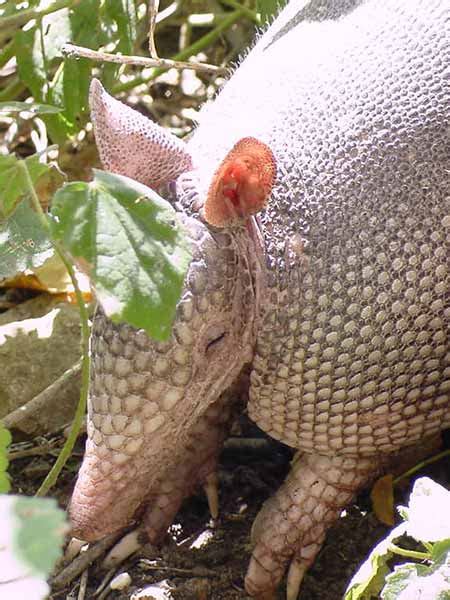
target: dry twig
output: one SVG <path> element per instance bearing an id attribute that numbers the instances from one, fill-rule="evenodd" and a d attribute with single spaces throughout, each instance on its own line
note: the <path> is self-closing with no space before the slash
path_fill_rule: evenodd
<path id="1" fill-rule="evenodd" d="M 51 584 L 54 590 L 61 589 L 67 585 L 84 571 L 88 566 L 105 552 L 123 533 L 119 532 L 109 535 L 83 552 L 68 565 L 64 568 L 52 579 Z"/>
<path id="2" fill-rule="evenodd" d="M 144 67 L 168 69 L 170 68 L 187 69 L 218 74 L 226 74 L 227 70 L 221 67 L 204 63 L 185 62 L 159 58 L 149 58 L 138 56 L 131 56 L 115 54 L 90 49 L 68 43 L 64 45 L 61 50 L 63 55 L 72 58 L 85 58 L 100 62 L 109 62 L 128 65 L 135 65 Z"/>

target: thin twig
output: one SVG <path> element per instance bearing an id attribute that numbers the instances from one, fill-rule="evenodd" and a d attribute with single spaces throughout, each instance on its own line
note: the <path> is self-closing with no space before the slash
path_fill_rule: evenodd
<path id="1" fill-rule="evenodd" d="M 199 71 L 220 74 L 226 73 L 226 70 L 220 67 L 203 63 L 183 62 L 175 60 L 158 58 L 149 58 L 137 56 L 131 56 L 115 54 L 93 50 L 71 44 L 64 44 L 61 50 L 62 54 L 70 58 L 85 58 L 100 62 L 110 62 L 119 64 L 166 69 L 172 68 L 183 69 L 189 69 Z"/>
<path id="2" fill-rule="evenodd" d="M 118 532 L 107 536 L 95 544 L 91 545 L 86 551 L 84 551 L 54 577 L 51 582 L 52 587 L 56 590 L 64 587 L 70 583 L 79 575 L 93 562 L 98 558 L 121 537 L 122 532 Z"/>
<path id="3" fill-rule="evenodd" d="M 148 571 L 154 571 L 169 572 L 180 575 L 186 575 L 190 577 L 217 577 L 219 576 L 218 572 L 204 567 L 195 567 L 190 569 L 182 568 L 178 568 L 174 567 L 151 564 L 144 559 L 140 559 L 139 563 L 142 569 Z"/>
<path id="4" fill-rule="evenodd" d="M 80 579 L 80 586 L 79 588 L 77 600 L 84 600 L 86 595 L 87 584 L 88 580 L 88 568 L 86 568 L 83 572 Z"/>
<path id="5" fill-rule="evenodd" d="M 156 21 L 158 13 L 159 5 L 159 0 L 149 0 L 149 5 L 148 9 L 149 17 L 149 25 L 148 40 L 150 56 L 154 59 L 158 59 L 158 56 L 155 44 L 154 38 Z"/>
<path id="6" fill-rule="evenodd" d="M 30 435 L 36 435 L 42 431 L 48 429 L 53 432 L 58 422 L 58 417 L 63 416 L 66 424 L 70 418 L 65 416 L 65 410 L 69 409 L 72 410 L 72 405 L 68 406 L 67 398 L 72 398 L 80 384 L 79 382 L 81 370 L 81 360 L 68 369 L 46 388 L 25 404 L 7 415 L 3 420 L 6 428 L 11 429 L 18 429 Z M 41 416 L 51 411 L 44 420 Z"/>
<path id="7" fill-rule="evenodd" d="M 203 36 L 188 47 L 173 56 L 173 60 L 187 60 L 190 56 L 195 55 L 212 45 L 220 36 L 237 22 L 241 18 L 246 16 L 241 10 L 236 10 L 224 18 L 214 29 Z M 140 75 L 130 80 L 115 85 L 112 89 L 113 94 L 129 91 L 135 87 L 154 79 L 161 74 L 162 69 L 156 69 L 144 75 Z M 229 69 L 224 69 L 225 74 L 229 74 Z"/>
<path id="8" fill-rule="evenodd" d="M 62 444 L 62 440 L 58 440 L 58 444 L 48 444 L 37 446 L 27 449 L 10 452 L 7 455 L 8 461 L 34 456 L 49 454 L 53 454 Z"/>
<path id="9" fill-rule="evenodd" d="M 100 596 L 104 591 L 104 590 L 108 588 L 110 582 L 113 578 L 114 575 L 116 571 L 116 568 L 110 568 L 104 576 L 100 584 L 95 591 L 93 595 L 96 598 L 100 598 Z"/>

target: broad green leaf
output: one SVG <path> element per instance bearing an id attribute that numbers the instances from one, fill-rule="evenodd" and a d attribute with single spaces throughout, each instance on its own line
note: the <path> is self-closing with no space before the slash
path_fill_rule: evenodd
<path id="1" fill-rule="evenodd" d="M 0 215 L 7 217 L 13 213 L 18 202 L 26 195 L 28 188 L 23 172 L 20 166 L 20 160 L 13 155 L 0 156 Z M 46 163 L 40 162 L 40 155 L 36 154 L 25 159 L 27 168 L 33 183 L 36 183 L 41 176 L 49 170 L 49 166 Z"/>
<path id="2" fill-rule="evenodd" d="M 19 77 L 32 93 L 35 101 L 40 102 L 47 100 L 45 92 L 46 88 L 47 77 L 42 48 L 40 30 L 33 28 L 26 31 L 20 30 L 15 34 L 15 41 L 16 57 Z"/>
<path id="3" fill-rule="evenodd" d="M 46 104 L 32 103 L 13 101 L 7 102 L 0 102 L 0 113 L 8 113 L 27 112 L 35 114 L 48 114 L 59 113 L 62 109 L 58 107 Z"/>
<path id="4" fill-rule="evenodd" d="M 12 277 L 18 273 L 41 265 L 52 255 L 53 251 L 51 243 L 37 215 L 26 202 L 22 202 L 11 217 L 6 220 L 0 221 L 0 279 Z"/>
<path id="5" fill-rule="evenodd" d="M 126 321 L 135 327 L 144 329 L 157 340 L 165 340 L 169 337 L 177 303 L 181 293 L 185 274 L 190 261 L 190 246 L 185 237 L 175 211 L 169 204 L 148 188 L 128 178 L 96 170 L 94 181 L 70 183 L 57 191 L 52 206 L 52 229 L 56 238 L 60 240 L 83 270 L 90 276 L 99 301 L 108 316 L 115 321 Z"/>
<path id="6" fill-rule="evenodd" d="M 434 542 L 450 538 L 450 492 L 443 487 L 427 477 L 422 477 L 415 482 L 409 501 L 407 527 L 407 533 L 418 541 Z"/>
<path id="7" fill-rule="evenodd" d="M 8 464 L 7 454 L 9 445 L 10 445 L 12 440 L 10 432 L 4 427 L 0 420 L 0 495 L 9 492 L 10 488 L 10 484 L 9 477 L 7 473 Z"/>
<path id="8" fill-rule="evenodd" d="M 83 124 L 88 112 L 88 94 L 92 62 L 86 59 L 76 59 L 66 58 L 64 62 L 63 85 L 65 117 L 71 123 L 75 124 L 78 131 Z M 69 15 L 70 37 L 66 40 L 84 47 L 95 48 L 99 46 L 98 26 L 99 0 L 86 0 L 75 4 L 72 8 Z"/>
<path id="9" fill-rule="evenodd" d="M 100 6 L 99 19 L 101 28 L 100 35 L 100 44 L 104 46 L 114 44 L 113 51 L 125 54 L 134 54 L 134 46 L 138 38 L 137 25 L 137 12 L 136 1 L 128 0 L 107 0 Z M 101 78 L 107 88 L 112 87 L 117 80 L 117 74 L 120 68 L 120 65 L 109 63 L 102 64 L 102 71 Z"/>
<path id="10" fill-rule="evenodd" d="M 441 541 L 433 543 L 432 560 L 437 563 L 442 562 L 447 562 L 450 570 L 450 538 Z"/>
<path id="11" fill-rule="evenodd" d="M 393 572 L 386 577 L 386 584 L 383 589 L 380 596 L 382 600 L 410 600 L 414 599 L 421 600 L 450 600 L 450 565 L 443 563 L 429 567 L 425 565 L 413 563 L 407 563 L 395 567 Z"/>
<path id="12" fill-rule="evenodd" d="M 88 95 L 91 67 L 91 63 L 86 59 L 66 59 L 64 64 L 63 81 L 64 107 L 64 115 L 70 123 L 77 124 L 76 129 L 80 129 L 83 123 L 82 116 L 87 118 L 88 102 Z"/>
<path id="13" fill-rule="evenodd" d="M 10 432 L 4 427 L 1 421 L 0 422 L 0 450 L 4 450 L 8 448 L 8 447 L 11 443 L 12 439 Z"/>
<path id="14" fill-rule="evenodd" d="M 26 31 L 20 30 L 15 37 L 15 43 L 19 77 L 31 92 L 36 102 L 49 103 L 54 106 L 63 108 L 61 103 L 55 102 L 54 85 L 48 78 L 51 76 L 47 73 L 48 63 L 43 51 L 46 47 L 47 36 L 42 37 L 41 29 L 34 28 Z M 42 115 L 52 141 L 62 144 L 72 132 L 70 125 L 61 113 L 57 114 L 48 113 Z M 57 69 L 55 77 L 62 76 Z"/>
<path id="15" fill-rule="evenodd" d="M 49 499 L 18 497 L 14 506 L 14 512 L 20 524 L 14 536 L 14 550 L 17 556 L 21 558 L 23 562 L 29 566 L 31 573 L 38 575 L 48 576 L 60 555 L 64 536 L 67 526 L 65 514 L 58 506 L 54 499 Z"/>
<path id="16" fill-rule="evenodd" d="M 345 593 L 344 600 L 369 600 L 372 596 L 377 596 L 384 584 L 386 576 L 390 571 L 387 562 L 392 558 L 392 554 L 389 550 L 389 545 L 396 539 L 405 533 L 406 527 L 404 522 L 393 529 L 385 539 L 378 543 L 353 577 L 349 584 Z"/>
<path id="17" fill-rule="evenodd" d="M 38 600 L 45 600 L 50 590 L 46 581 L 61 553 L 61 549 L 65 533 L 68 529 L 65 514 L 62 510 L 57 507 L 55 500 L 46 499 L 28 498 L 19 496 L 5 495 L 0 497 L 0 585 L 0 597 L 10 600 L 17 599 Z"/>

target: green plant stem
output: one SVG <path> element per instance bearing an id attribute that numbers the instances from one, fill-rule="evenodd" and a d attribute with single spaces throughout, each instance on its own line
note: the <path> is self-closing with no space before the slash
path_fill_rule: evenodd
<path id="1" fill-rule="evenodd" d="M 432 555 L 427 552 L 421 552 L 409 550 L 404 549 L 392 543 L 388 545 L 388 550 L 398 555 L 419 560 L 430 560 Z"/>
<path id="2" fill-rule="evenodd" d="M 75 4 L 77 0 L 55 0 L 55 2 L 44 9 L 41 10 L 37 9 L 26 9 L 10 16 L 0 17 L 0 30 L 16 28 L 21 26 L 33 19 L 40 19 L 45 16 L 52 13 Z"/>
<path id="3" fill-rule="evenodd" d="M 2 90 L 0 90 L 0 101 L 5 102 L 9 101 L 16 100 L 19 95 L 26 89 L 25 85 L 20 81 L 18 77 L 14 77 L 8 85 Z"/>
<path id="4" fill-rule="evenodd" d="M 219 25 L 192 44 L 172 57 L 171 60 L 183 61 L 187 60 L 190 56 L 195 55 L 214 43 L 218 37 L 240 19 L 246 15 L 242 9 L 240 10 L 235 11 L 225 18 Z M 155 78 L 167 69 L 154 69 L 146 76 L 141 75 L 129 81 L 114 86 L 112 92 L 116 94 L 130 90 L 137 86 L 147 82 Z"/>
<path id="5" fill-rule="evenodd" d="M 257 13 L 249 8 L 242 5 L 236 0 L 221 0 L 221 3 L 231 7 L 237 10 L 242 10 L 246 17 L 250 20 L 254 22 L 256 26 L 261 26 L 261 21 Z"/>
<path id="6" fill-rule="evenodd" d="M 67 269 L 73 286 L 80 314 L 82 338 L 81 390 L 79 400 L 69 435 L 54 465 L 37 491 L 35 496 L 44 496 L 55 483 L 62 469 L 70 456 L 80 430 L 85 412 L 88 394 L 89 376 L 89 333 L 88 312 L 80 289 L 77 281 L 72 263 L 67 257 L 65 251 L 58 241 L 52 238 L 50 227 L 35 190 L 25 161 L 19 162 L 28 186 L 32 204 L 40 218 L 42 225 L 47 232 L 57 253 Z"/>
<path id="7" fill-rule="evenodd" d="M 395 485 L 401 480 L 409 477 L 426 466 L 435 462 L 447 456 L 450 456 L 450 449 L 447 449 L 425 460 L 420 462 L 415 465 L 410 469 L 403 473 L 393 480 L 393 485 Z"/>
<path id="8" fill-rule="evenodd" d="M 1 68 L 14 56 L 15 52 L 15 47 L 14 40 L 12 40 L 1 50 L 0 55 L 0 68 Z"/>

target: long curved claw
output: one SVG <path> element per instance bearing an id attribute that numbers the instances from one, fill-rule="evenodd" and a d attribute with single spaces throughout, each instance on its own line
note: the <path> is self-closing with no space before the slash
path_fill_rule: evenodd
<path id="1" fill-rule="evenodd" d="M 296 558 L 294 558 L 291 563 L 288 571 L 287 582 L 286 596 L 286 600 L 297 600 L 301 584 L 304 576 L 308 568 L 308 564 Z"/>
<path id="2" fill-rule="evenodd" d="M 211 472 L 206 478 L 205 483 L 203 487 L 207 497 L 208 503 L 209 508 L 212 519 L 217 520 L 219 513 L 219 502 L 218 481 L 218 477 L 216 472 Z"/>
<path id="3" fill-rule="evenodd" d="M 293 600 L 297 598 L 303 576 L 319 551 L 328 528 L 362 485 L 376 474 L 379 464 L 377 460 L 366 458 L 357 460 L 353 458 L 334 456 L 305 455 L 293 461 L 290 474 L 275 496 L 268 500 L 261 509 L 252 530 L 252 537 L 255 545 L 245 581 L 246 591 L 259 600 L 275 590 L 285 571 L 289 562 L 293 560 L 288 575 L 287 600 Z"/>
<path id="4" fill-rule="evenodd" d="M 102 563 L 102 566 L 106 569 L 114 568 L 120 564 L 135 552 L 142 546 L 140 539 L 142 532 L 142 528 L 137 528 L 126 535 L 118 541 L 108 553 Z"/>

